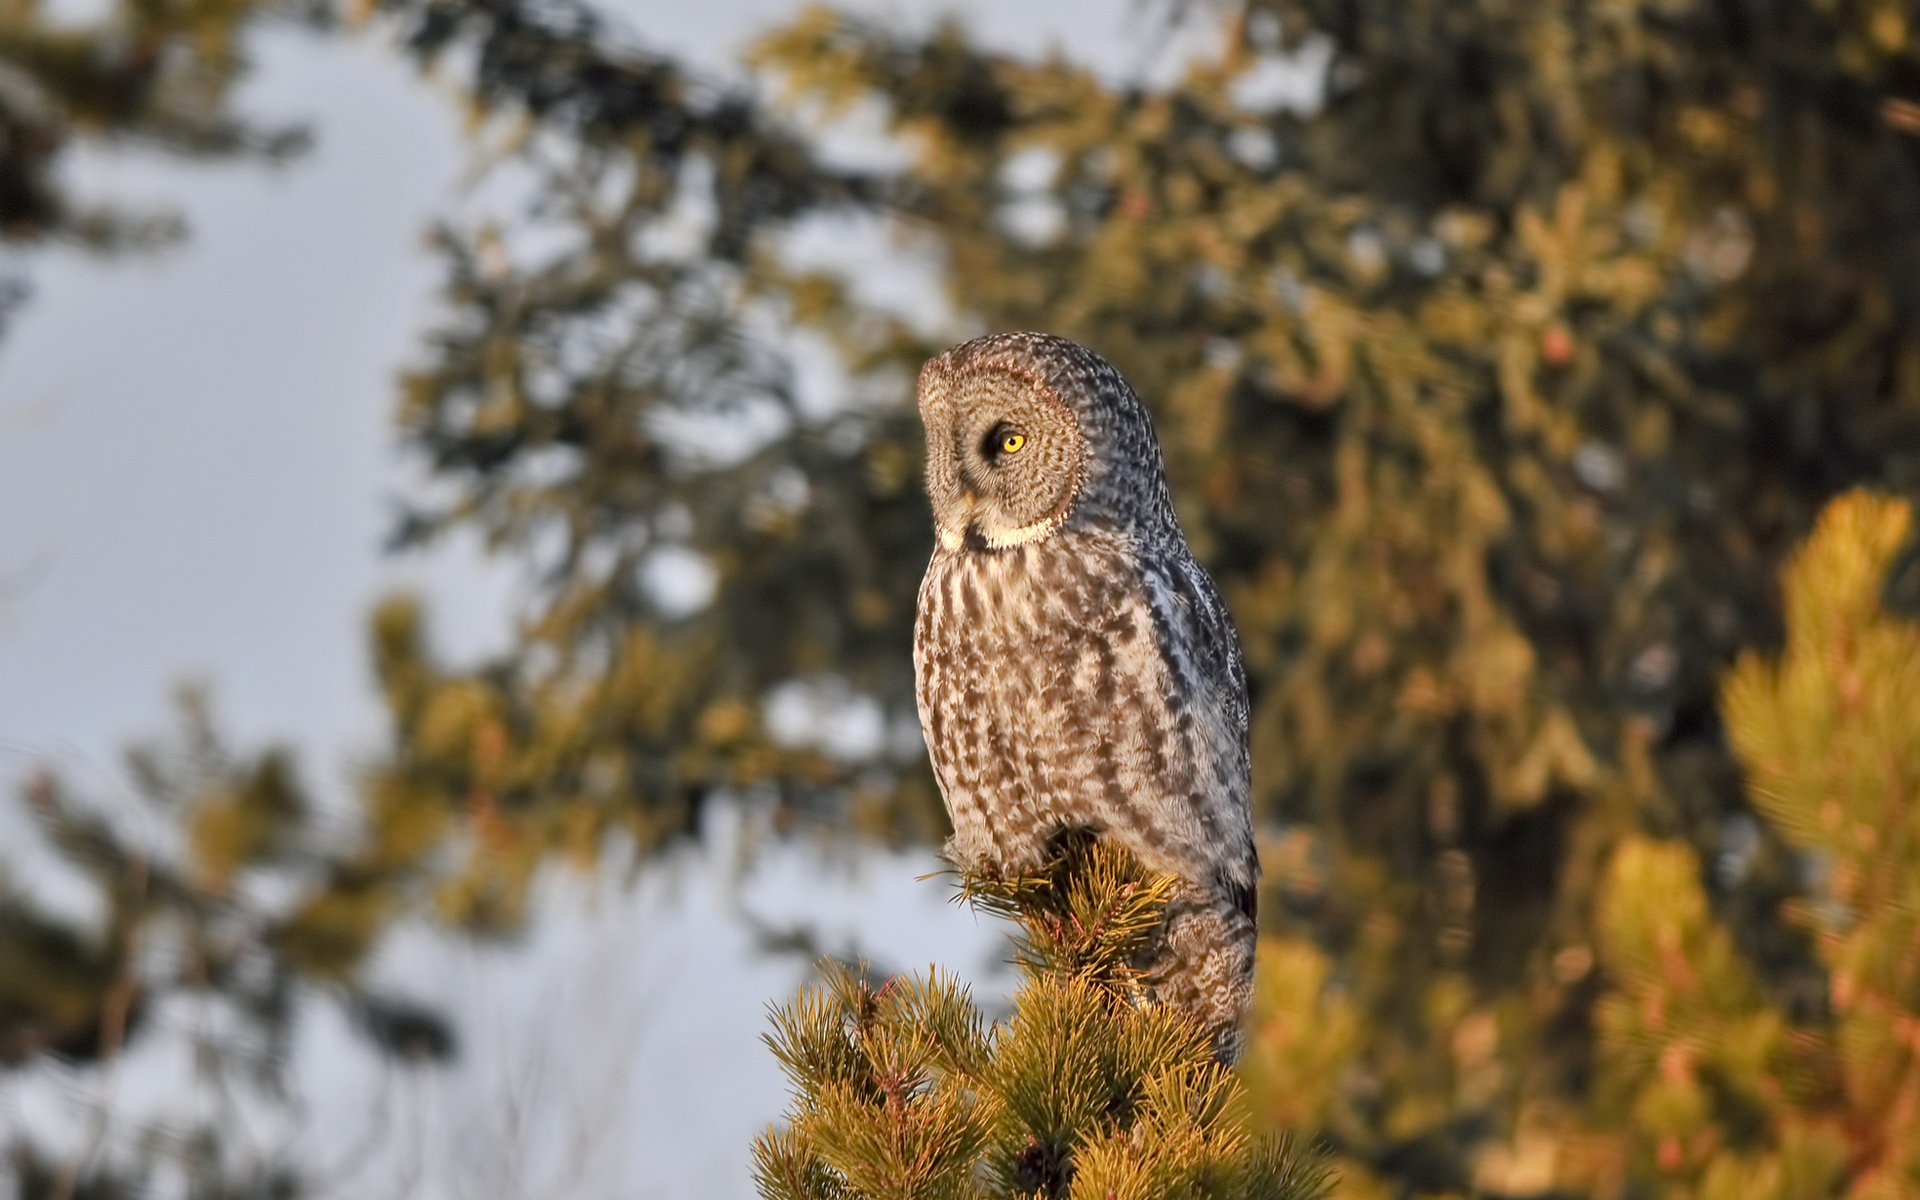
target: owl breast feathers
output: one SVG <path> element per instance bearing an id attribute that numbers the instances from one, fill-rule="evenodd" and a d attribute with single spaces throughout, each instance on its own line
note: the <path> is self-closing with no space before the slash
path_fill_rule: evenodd
<path id="1" fill-rule="evenodd" d="M 915 638 L 917 697 L 922 728 L 955 831 L 948 853 L 967 869 L 1007 873 L 1038 865 L 1061 830 L 1086 829 L 1124 845 L 1148 868 L 1181 880 L 1152 969 L 1154 999 L 1190 1010 L 1206 1024 L 1224 1061 L 1238 1057 L 1240 1021 L 1251 992 L 1258 869 L 1249 812 L 1248 704 L 1237 636 L 1213 582 L 1195 561 L 1175 517 L 1156 440 L 1143 403 L 1114 369 L 1094 353 L 1058 337 L 1019 332 L 976 339 L 931 360 L 921 373 L 918 401 L 927 436 L 927 481 L 939 540 L 920 589 Z"/>

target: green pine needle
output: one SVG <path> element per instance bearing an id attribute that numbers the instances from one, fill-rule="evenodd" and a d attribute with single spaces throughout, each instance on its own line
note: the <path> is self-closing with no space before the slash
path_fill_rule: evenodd
<path id="1" fill-rule="evenodd" d="M 1144 977 L 1138 965 L 1148 957 L 1176 880 L 1149 876 L 1125 852 L 1081 837 L 1064 841 L 1054 859 L 1030 874 L 1008 878 L 961 877 L 959 896 L 1018 925 L 1016 961 L 1024 977 L 1007 1020 L 990 1025 L 956 978 L 934 967 L 923 977 L 895 977 L 878 986 L 842 964 L 825 964 L 823 981 L 774 1011 L 769 1043 L 794 1086 L 788 1125 L 762 1136 L 754 1146 L 755 1185 L 771 1200 L 929 1200 L 1202 1197 L 1236 1200 L 1318 1200 L 1326 1191 L 1326 1168 L 1318 1154 L 1250 1136 L 1240 1082 L 1213 1062 L 1206 1032 L 1176 1010 L 1142 1004 Z"/>

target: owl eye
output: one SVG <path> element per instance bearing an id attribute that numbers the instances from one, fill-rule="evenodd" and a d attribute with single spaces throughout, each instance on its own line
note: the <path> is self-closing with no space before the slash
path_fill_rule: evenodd
<path id="1" fill-rule="evenodd" d="M 980 455 L 991 464 L 1006 456 L 1019 453 L 1029 441 L 1028 437 L 1008 424 L 1002 423 L 993 426 L 985 435 L 979 447 Z"/>

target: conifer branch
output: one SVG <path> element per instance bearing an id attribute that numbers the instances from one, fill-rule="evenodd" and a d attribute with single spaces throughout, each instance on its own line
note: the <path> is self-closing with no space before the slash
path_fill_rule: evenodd
<path id="1" fill-rule="evenodd" d="M 1226 1200 L 1315 1200 L 1327 1190 L 1324 1161 L 1287 1140 L 1263 1141 L 1250 1136 L 1239 1080 L 1214 1062 L 1206 1033 L 1183 1013 L 1143 1003 L 1142 968 L 1175 881 L 1146 874 L 1124 851 L 1081 837 L 1064 841 L 1054 859 L 1030 874 L 1010 878 L 960 877 L 958 897 L 1017 923 L 1015 962 L 1022 977 L 1009 1019 L 989 1025 L 957 979 L 939 969 L 874 985 L 840 964 L 825 964 L 823 980 L 773 1012 L 768 1042 L 794 1085 L 786 1124 L 763 1134 L 754 1145 L 755 1184 L 768 1200 L 901 1200 L 926 1198 L 1217 1197 Z"/>

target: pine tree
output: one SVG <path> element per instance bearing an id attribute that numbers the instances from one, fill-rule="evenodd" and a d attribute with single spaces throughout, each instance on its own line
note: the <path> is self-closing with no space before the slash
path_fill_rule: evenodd
<path id="1" fill-rule="evenodd" d="M 1784 573 L 1787 637 L 1779 655 L 1744 654 L 1723 685 L 1723 705 L 1757 810 L 1796 854 L 1810 878 L 1805 895 L 1788 905 L 1784 916 L 1807 935 L 1826 976 L 1824 995 L 1772 990 L 1711 906 L 1704 880 L 1746 868 L 1736 859 L 1709 871 L 1686 844 L 1637 836 L 1615 850 L 1603 882 L 1597 916 L 1599 966 L 1611 984 L 1597 1011 L 1595 1116 L 1612 1135 L 1569 1165 L 1612 1195 L 1632 1186 L 1709 1200 L 1786 1200 L 1806 1196 L 1920 1197 L 1920 877 L 1920 621 L 1887 610 L 1889 577 L 1914 533 L 1913 509 L 1907 502 L 1861 492 L 1835 501 Z"/>
<path id="2" fill-rule="evenodd" d="M 247 69 L 246 34 L 274 17 L 317 20 L 324 10 L 320 4 L 266 0 L 191 0 L 162 4 L 125 0 L 78 11 L 35 0 L 17 0 L 0 8 L 0 230 L 0 248 L 63 242 L 99 251 L 145 250 L 176 240 L 185 230 L 177 213 L 137 210 L 75 195 L 61 164 L 76 146 L 90 144 L 111 150 L 137 146 L 205 160 L 241 158 L 281 160 L 303 148 L 306 136 L 299 128 L 262 126 L 235 110 L 231 95 Z M 26 294 L 25 279 L 0 273 L 0 333 L 10 311 Z"/>
<path id="3" fill-rule="evenodd" d="M 236 753 L 219 738 L 204 697 L 184 692 L 175 736 L 142 745 L 128 756 L 133 798 L 118 804 L 80 793 L 51 772 L 30 778 L 21 797 L 41 836 L 14 846 L 0 868 L 0 1093 L 28 1076 L 67 1078 L 78 1121 L 48 1138 L 45 1124 L 15 1123 L 0 1142 L 1 1178 L 21 1200 L 132 1200 L 168 1187 L 209 1199 L 287 1200 L 306 1191 L 305 1161 L 290 1141 L 233 1134 L 236 1127 L 292 1114 L 289 1056 L 303 1004 L 337 1004 L 371 1048 L 406 1066 L 439 1061 L 455 1052 L 454 1034 L 441 1017 L 409 999 L 371 988 L 356 977 L 360 961 L 397 911 L 395 876 L 377 877 L 359 866 L 353 840 L 330 846 L 287 752 Z M 153 1045 L 189 1045 L 192 1073 L 169 1111 L 137 1122 L 114 1110 L 114 1073 L 130 1055 L 154 1063 Z M 57 865 L 88 902 L 53 905 L 9 877 L 8 867 L 23 861 Z"/>
<path id="4" fill-rule="evenodd" d="M 1700 863 L 1740 857 L 1743 871 L 1706 877 L 1706 905 L 1769 993 L 1824 992 L 1823 962 L 1781 905 L 1807 887 L 1798 852 L 1754 807 L 1720 712 L 1718 681 L 1739 653 L 1780 636 L 1779 568 L 1828 500 L 1852 487 L 1911 488 L 1920 472 L 1920 203 L 1911 3 L 1752 5 L 1725 0 L 1499 3 L 1291 0 L 1152 7 L 1218 34 L 1178 78 L 1118 79 L 1042 47 L 984 46 L 957 23 L 910 29 L 813 8 L 768 34 L 752 53 L 766 90 L 730 89 L 615 37 L 583 6 L 396 2 L 385 9 L 427 53 L 470 63 L 475 106 L 517 137 L 556 196 L 524 253 L 514 224 L 447 231 L 447 316 L 408 380 L 405 433 L 451 498 L 403 531 L 424 538 L 466 526 L 539 563 L 547 584 L 518 651 L 480 669 L 427 668 L 443 688 L 494 695 L 504 719 L 447 741 L 407 795 L 422 811 L 458 813 L 468 765 L 500 753 L 520 781 L 488 813 L 527 856 L 570 843 L 572 829 L 635 828 L 654 844 L 693 833 L 711 796 L 768 796 L 782 813 L 911 837 L 938 833 L 937 806 L 919 756 L 884 738 L 859 762 L 780 744 L 764 719 L 782 688 L 813 685 L 874 709 L 887 729 L 913 720 L 905 642 L 928 536 L 910 374 L 925 353 L 983 328 L 1041 327 L 1109 353 L 1154 408 L 1183 525 L 1235 613 L 1247 647 L 1270 933 L 1322 988 L 1269 979 L 1268 1059 L 1313 1058 L 1319 1074 L 1269 1089 L 1252 1054 L 1249 1081 L 1338 1145 L 1359 1179 L 1386 1190 L 1524 1192 L 1553 1185 L 1552 1133 L 1589 1102 L 1602 976 L 1594 896 L 1624 838 L 1684 844 Z M 863 229 L 937 270 L 954 322 L 929 330 L 874 299 L 855 268 L 796 264 L 792 232 Z M 886 170 L 851 170 L 818 137 L 847 114 L 880 121 L 898 156 Z M 707 604 L 674 610 L 646 585 L 655 557 L 703 563 L 713 584 Z M 843 373 L 832 406 L 804 404 L 789 354 L 794 335 Z M 680 240 L 652 236 L 689 211 L 714 214 Z M 756 433 L 719 454 L 709 431 L 751 425 Z"/>
<path id="5" fill-rule="evenodd" d="M 1231 1072 L 1214 1062 L 1205 1032 L 1178 1012 L 1143 1004 L 1140 962 L 1156 932 L 1174 880 L 1144 875 L 1123 851 L 1078 839 L 1065 845 L 1054 861 L 1029 878 L 965 878 L 960 894 L 985 910 L 1019 922 L 1015 962 L 1022 980 L 1006 1019 L 990 1023 L 956 978 L 933 967 L 925 977 L 892 978 L 877 987 L 845 965 L 828 965 L 825 981 L 774 1012 L 774 1031 L 767 1040 L 794 1084 L 787 1124 L 760 1137 L 754 1148 L 756 1181 L 767 1200 L 941 1200 L 979 1197 L 1220 1198 L 1315 1200 L 1325 1193 L 1325 1169 L 1316 1154 L 1252 1134 L 1241 1089 Z"/>
<path id="6" fill-rule="evenodd" d="M 412 883 L 469 928 L 510 926 L 545 855 L 590 859 L 612 830 L 654 847 L 695 834 L 713 796 L 769 797 L 782 815 L 931 840 L 940 831 L 936 794 L 909 737 L 844 757 L 781 742 L 766 718 L 784 689 L 805 685 L 876 711 L 883 729 L 912 722 L 907 633 L 928 535 L 909 382 L 922 355 L 981 327 L 1043 326 L 1111 355 L 1154 405 L 1183 522 L 1233 609 L 1248 646 L 1269 927 L 1245 1086 L 1262 1113 L 1333 1142 L 1360 1194 L 1766 1190 L 1904 1186 L 1906 853 L 1898 842 L 1904 691 L 1894 619 L 1859 608 L 1836 628 L 1878 630 L 1871 659 L 1830 640 L 1828 668 L 1794 647 L 1796 592 L 1777 573 L 1830 499 L 1858 485 L 1910 491 L 1920 479 L 1920 103 L 1914 94 L 1917 15 L 1908 0 L 1769 5 L 1720 0 L 1501 3 L 1293 0 L 1174 6 L 1220 35 L 1179 79 L 1116 80 L 1063 56 L 985 47 L 956 24 L 911 31 L 813 9 L 763 39 L 752 64 L 769 89 L 725 87 L 629 40 L 574 0 L 384 0 L 375 25 L 469 91 L 479 133 L 519 156 L 540 199 L 523 218 L 441 229 L 445 313 L 405 379 L 400 431 L 436 484 L 400 541 L 474 530 L 543 581 L 513 652 L 477 667 L 436 661 L 410 606 L 384 607 L 374 629 L 394 743 L 364 793 L 370 836 L 311 915 L 345 971 Z M 854 270 L 796 265 L 789 235 L 817 228 L 871 230 L 939 271 L 953 325 L 930 331 L 873 300 Z M 899 156 L 887 169 L 851 169 L 816 136 L 844 113 L 880 119 Z M 671 561 L 699 563 L 713 584 L 705 604 L 672 606 L 648 580 Z M 790 352 L 794 343 L 843 372 L 831 407 L 806 403 Z M 1744 667 L 1723 693 L 1725 670 L 1787 634 L 1786 668 Z M 1276 97 L 1270 79 L 1292 67 L 1319 86 Z"/>

